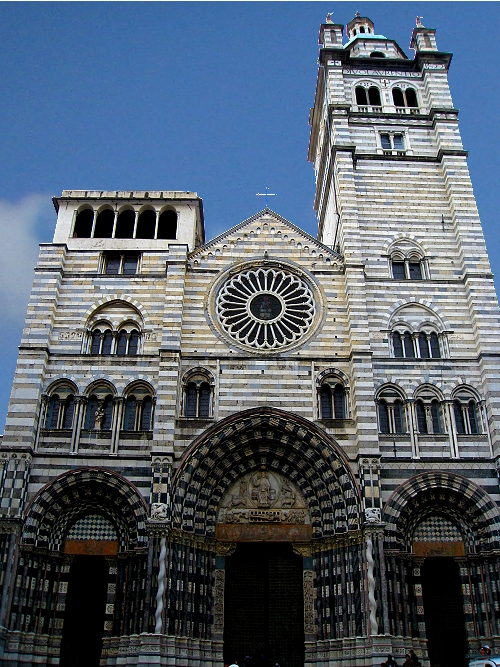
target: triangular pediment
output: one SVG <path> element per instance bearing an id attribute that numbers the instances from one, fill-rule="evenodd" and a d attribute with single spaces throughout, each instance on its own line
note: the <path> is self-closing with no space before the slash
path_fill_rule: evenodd
<path id="1" fill-rule="evenodd" d="M 266 208 L 247 219 L 190 253 L 189 260 L 196 264 L 211 260 L 224 258 L 236 260 L 239 254 L 244 258 L 257 257 L 297 260 L 310 261 L 314 263 L 323 262 L 328 266 L 341 266 L 343 262 L 342 256 L 275 212 L 270 209 Z"/>

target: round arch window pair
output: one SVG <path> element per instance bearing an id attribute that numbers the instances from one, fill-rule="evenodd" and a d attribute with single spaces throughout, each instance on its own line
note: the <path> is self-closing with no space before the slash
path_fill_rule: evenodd
<path id="1" fill-rule="evenodd" d="M 280 268 L 256 268 L 242 272 L 228 280 L 219 291 L 216 304 L 216 310 L 220 324 L 225 332 L 236 342 L 261 350 L 273 350 L 292 344 L 305 334 L 310 329 L 315 316 L 315 305 L 311 288 L 299 277 Z"/>

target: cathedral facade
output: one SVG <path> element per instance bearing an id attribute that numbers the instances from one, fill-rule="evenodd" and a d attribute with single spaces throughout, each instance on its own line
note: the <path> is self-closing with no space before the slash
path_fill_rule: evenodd
<path id="1" fill-rule="evenodd" d="M 399 663 L 412 648 L 425 666 L 463 665 L 486 642 L 500 651 L 499 370 L 499 309 L 447 78 L 451 54 L 438 51 L 434 31 L 417 23 L 410 42 L 415 56 L 410 60 L 396 42 L 376 33 L 371 19 L 357 16 L 345 28 L 328 19 L 320 28 L 320 58 L 309 150 L 316 177 L 317 240 L 267 207 L 213 240 L 205 241 L 202 200 L 192 191 L 66 191 L 54 200 L 57 222 L 53 243 L 42 244 L 24 328 L 0 457 L 0 662 L 6 665 L 217 667 L 238 660 L 257 667 L 372 666 L 394 653 Z"/>

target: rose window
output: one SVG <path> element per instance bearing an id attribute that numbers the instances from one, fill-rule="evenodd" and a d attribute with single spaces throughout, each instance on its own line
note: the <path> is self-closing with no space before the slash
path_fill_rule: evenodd
<path id="1" fill-rule="evenodd" d="M 280 269 L 272 268 L 266 269 L 260 268 L 245 271 L 230 279 L 224 284 L 219 293 L 216 307 L 219 320 L 224 331 L 237 342 L 258 349 L 276 349 L 293 343 L 308 331 L 314 319 L 315 313 L 314 299 L 311 290 L 305 282 L 297 276 Z"/>

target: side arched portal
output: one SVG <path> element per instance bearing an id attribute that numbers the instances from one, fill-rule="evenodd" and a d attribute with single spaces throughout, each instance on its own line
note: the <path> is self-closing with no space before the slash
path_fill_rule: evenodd
<path id="1" fill-rule="evenodd" d="M 416 636 L 427 641 L 429 657 L 432 664 L 466 666 L 465 655 L 475 650 L 476 637 L 484 637 L 487 644 L 500 630 L 500 614 L 492 602 L 491 591 L 498 590 L 500 583 L 498 550 L 500 533 L 500 510 L 485 491 L 468 479 L 452 473 L 442 472 L 417 475 L 398 487 L 386 503 L 383 519 L 386 523 L 385 545 L 388 588 L 388 602 L 391 634 Z"/>
<path id="2" fill-rule="evenodd" d="M 147 557 L 148 537 L 146 532 L 147 506 L 139 491 L 129 482 L 117 474 L 98 468 L 81 468 L 65 473 L 42 488 L 27 507 L 20 545 L 20 555 L 13 601 L 11 629 L 26 633 L 52 634 L 62 665 L 98 666 L 104 636 L 143 632 L 148 626 L 150 611 L 148 599 L 139 613 L 124 614 L 122 610 L 136 608 L 140 592 L 147 589 Z"/>

